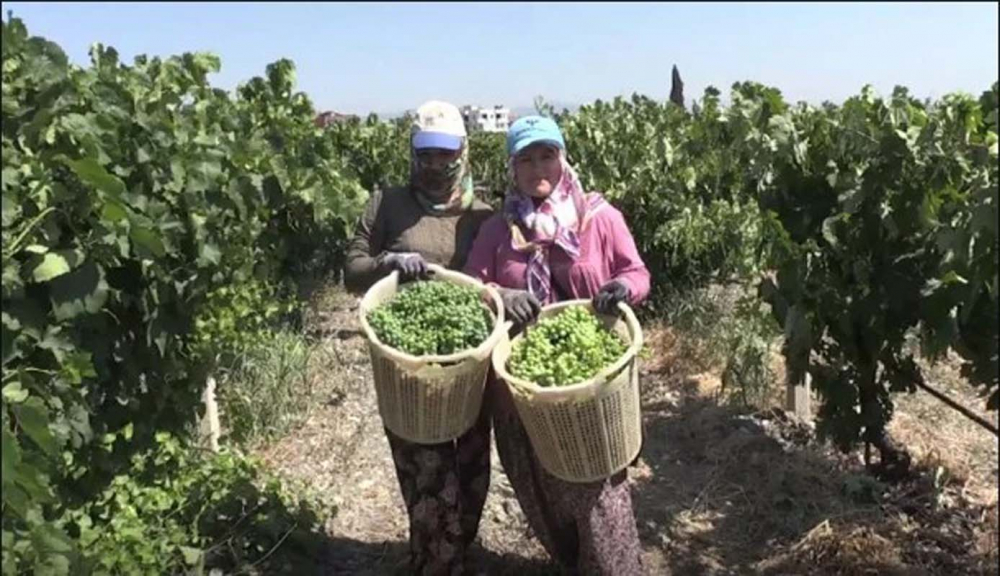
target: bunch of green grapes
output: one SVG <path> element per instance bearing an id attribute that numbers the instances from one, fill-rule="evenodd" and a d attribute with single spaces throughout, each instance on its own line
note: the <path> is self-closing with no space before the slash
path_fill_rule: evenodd
<path id="1" fill-rule="evenodd" d="M 627 349 L 627 345 L 618 334 L 604 327 L 598 319 L 584 306 L 573 306 L 556 315 L 541 320 L 534 326 L 529 328 L 524 335 L 515 345 L 508 363 L 508 370 L 513 376 L 533 382 L 543 387 L 572 385 L 592 377 L 605 367 L 620 359 Z"/>
<path id="2" fill-rule="evenodd" d="M 438 280 L 416 282 L 405 286 L 391 300 L 368 313 L 368 320 L 380 341 L 391 347 L 413 355 L 446 355 L 473 348 L 485 341 L 493 326 L 492 314 L 482 302 L 478 289 Z"/>

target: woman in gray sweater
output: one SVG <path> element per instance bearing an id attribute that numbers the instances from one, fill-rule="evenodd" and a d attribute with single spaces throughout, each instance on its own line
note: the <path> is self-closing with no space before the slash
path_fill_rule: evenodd
<path id="1" fill-rule="evenodd" d="M 433 100 L 419 107 L 411 138 L 411 168 L 409 185 L 373 193 L 348 249 L 344 283 L 351 292 L 361 293 L 393 270 L 399 271 L 402 280 L 427 277 L 427 262 L 461 271 L 481 224 L 493 213 L 488 205 L 475 198 L 468 156 L 468 141 L 461 114 L 454 105 Z M 475 537 L 488 490 L 490 470 L 490 414 L 484 403 L 479 419 L 469 431 L 455 440 L 433 445 L 416 444 L 400 438 L 385 428 L 410 522 L 410 574 L 455 575 L 467 571 L 466 550 Z"/>

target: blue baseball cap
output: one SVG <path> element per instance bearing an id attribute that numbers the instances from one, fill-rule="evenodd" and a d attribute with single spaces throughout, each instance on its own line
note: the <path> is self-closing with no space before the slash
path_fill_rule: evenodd
<path id="1" fill-rule="evenodd" d="M 508 155 L 512 156 L 517 154 L 526 147 L 539 142 L 545 142 L 565 150 L 565 142 L 557 124 L 552 119 L 536 115 L 521 118 L 514 122 L 509 129 L 507 135 L 507 147 Z"/>

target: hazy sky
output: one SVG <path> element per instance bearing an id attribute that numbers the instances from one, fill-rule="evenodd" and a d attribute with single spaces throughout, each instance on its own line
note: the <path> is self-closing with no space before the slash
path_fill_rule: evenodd
<path id="1" fill-rule="evenodd" d="M 95 41 L 115 47 L 127 63 L 138 53 L 165 56 L 190 51 L 212 51 L 222 58 L 222 71 L 212 81 L 227 90 L 263 71 L 268 63 L 284 56 L 296 62 L 299 84 L 319 108 L 355 113 L 403 111 L 433 97 L 463 104 L 526 106 L 539 94 L 555 102 L 581 103 L 636 92 L 663 99 L 669 94 L 671 65 L 678 64 L 689 101 L 711 83 L 727 92 L 733 81 L 752 80 L 778 87 L 790 100 L 841 101 L 869 83 L 886 95 L 896 83 L 908 86 L 916 97 L 935 97 L 960 89 L 977 95 L 998 77 L 998 3 L 676 3 L 488 4 L 456 3 L 55 3 L 3 2 L 3 18 L 9 10 L 24 20 L 29 32 L 57 42 L 78 65 L 88 63 L 88 46 Z"/>

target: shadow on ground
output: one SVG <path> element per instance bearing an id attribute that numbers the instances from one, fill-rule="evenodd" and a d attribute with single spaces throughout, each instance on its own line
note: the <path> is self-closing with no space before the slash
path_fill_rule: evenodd
<path id="1" fill-rule="evenodd" d="M 381 576 L 408 576 L 407 556 L 408 543 L 397 541 L 378 544 L 343 538 L 333 538 L 329 543 L 324 575 Z M 485 549 L 477 544 L 473 546 L 470 554 L 477 573 L 501 576 L 553 576 L 560 573 L 549 563 L 541 560 L 526 559 L 513 554 L 499 554 Z"/>
<path id="2" fill-rule="evenodd" d="M 935 485 L 933 470 L 916 469 L 912 477 L 896 485 L 883 485 L 867 474 L 859 463 L 816 444 L 811 428 L 792 420 L 780 410 L 752 413 L 725 406 L 706 396 L 697 378 L 683 377 L 664 394 L 647 393 L 644 406 L 646 442 L 642 457 L 649 470 L 639 478 L 633 492 L 637 521 L 651 574 L 941 574 L 996 574 L 996 564 L 976 555 L 973 544 L 985 510 L 964 500 L 959 486 Z"/>

